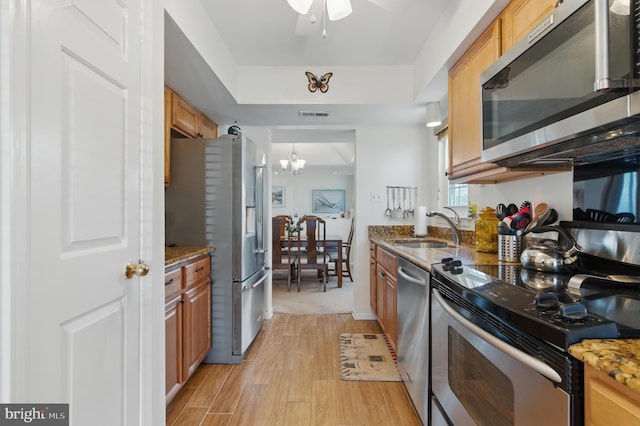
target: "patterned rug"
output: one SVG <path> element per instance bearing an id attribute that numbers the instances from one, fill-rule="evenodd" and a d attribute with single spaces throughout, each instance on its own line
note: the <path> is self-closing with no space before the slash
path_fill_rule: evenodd
<path id="1" fill-rule="evenodd" d="M 397 361 L 395 353 L 383 334 L 340 334 L 340 361 L 341 379 L 346 380 L 379 381 L 401 381 L 396 363 Z"/>

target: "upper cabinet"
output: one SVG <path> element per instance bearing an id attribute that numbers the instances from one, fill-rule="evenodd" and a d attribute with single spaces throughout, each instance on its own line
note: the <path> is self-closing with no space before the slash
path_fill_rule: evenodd
<path id="1" fill-rule="evenodd" d="M 502 53 L 504 53 L 518 41 L 525 36 L 539 23 L 554 10 L 558 0 L 512 0 L 504 10 L 501 15 L 502 29 Z"/>
<path id="2" fill-rule="evenodd" d="M 495 183 L 529 177 L 556 170 L 515 170 L 489 163 L 482 163 L 480 159 L 482 151 L 480 81 L 481 73 L 495 62 L 503 53 L 531 30 L 554 9 L 557 0 L 513 0 L 473 44 L 449 71 L 449 115 L 450 171 L 449 180 L 458 183 Z"/>
<path id="3" fill-rule="evenodd" d="M 172 135 L 172 130 L 187 138 L 217 138 L 217 124 L 190 104 L 183 98 L 169 87 L 165 85 L 164 97 L 165 103 L 165 139 L 164 143 L 165 147 L 165 187 L 170 185 L 170 143 Z"/>
<path id="4" fill-rule="evenodd" d="M 449 71 L 449 127 L 450 153 L 450 179 L 466 176 L 473 171 L 481 171 L 486 165 L 480 164 L 481 143 L 480 74 L 499 58 L 501 50 L 500 21 L 496 20 L 474 43 L 471 47 Z M 486 167 L 491 168 L 497 167 L 487 163 Z"/>

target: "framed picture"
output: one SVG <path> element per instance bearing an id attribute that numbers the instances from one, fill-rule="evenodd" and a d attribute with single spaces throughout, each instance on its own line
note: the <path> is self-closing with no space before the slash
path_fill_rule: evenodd
<path id="1" fill-rule="evenodd" d="M 286 186 L 272 186 L 272 207 L 285 207 Z"/>
<path id="2" fill-rule="evenodd" d="M 345 190 L 335 190 L 312 190 L 312 213 L 341 213 L 345 211 Z"/>

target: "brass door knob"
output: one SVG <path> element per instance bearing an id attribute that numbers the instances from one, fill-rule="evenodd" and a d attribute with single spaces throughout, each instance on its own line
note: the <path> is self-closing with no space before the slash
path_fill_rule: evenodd
<path id="1" fill-rule="evenodd" d="M 130 262 L 126 264 L 125 274 L 128 279 L 132 278 L 134 275 L 141 276 L 146 276 L 149 271 L 149 266 L 144 263 L 140 260 L 137 265 Z"/>

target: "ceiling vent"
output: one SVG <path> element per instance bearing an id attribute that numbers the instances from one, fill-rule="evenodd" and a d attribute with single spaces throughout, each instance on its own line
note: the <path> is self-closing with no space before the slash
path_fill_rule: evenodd
<path id="1" fill-rule="evenodd" d="M 299 111 L 299 116 L 304 117 L 328 117 L 330 116 L 330 112 L 328 111 Z"/>

